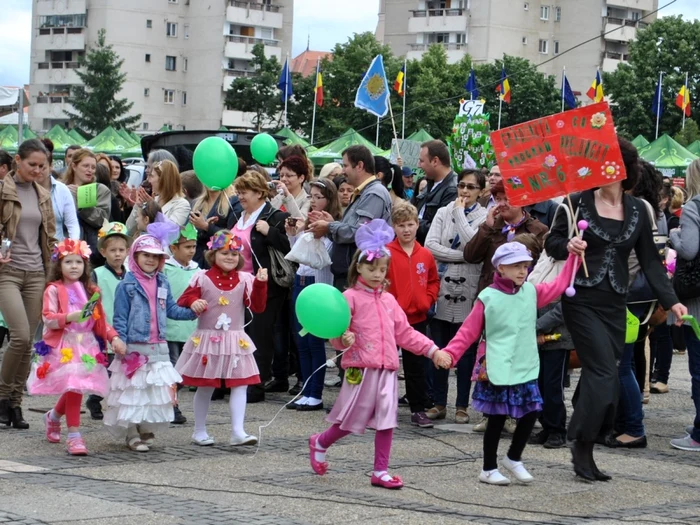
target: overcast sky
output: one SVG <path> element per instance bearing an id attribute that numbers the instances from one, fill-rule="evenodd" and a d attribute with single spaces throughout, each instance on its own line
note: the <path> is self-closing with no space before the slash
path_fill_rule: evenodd
<path id="1" fill-rule="evenodd" d="M 345 41 L 354 33 L 369 31 L 374 32 L 377 22 L 378 0 L 296 0 L 294 10 L 294 30 L 293 55 L 305 50 L 311 27 L 310 41 L 311 49 L 318 50 L 331 50 L 336 43 Z M 32 0 L 0 0 L 3 8 L 3 15 L 0 19 L 0 85 L 20 85 L 29 82 L 29 66 L 31 27 L 31 10 Z M 664 16 L 681 14 L 688 19 L 700 18 L 700 0 L 678 0 L 659 14 Z M 664 5 L 671 0 L 659 0 L 659 5 Z"/>

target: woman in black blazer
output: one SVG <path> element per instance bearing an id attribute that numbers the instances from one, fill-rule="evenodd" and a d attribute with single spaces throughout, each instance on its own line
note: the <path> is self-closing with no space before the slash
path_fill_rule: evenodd
<path id="1" fill-rule="evenodd" d="M 629 279 L 628 258 L 632 248 L 636 252 L 643 272 L 662 306 L 673 311 L 678 318 L 688 312 L 679 302 L 668 279 L 653 241 L 652 228 L 645 205 L 641 200 L 625 193 L 635 185 L 639 175 L 638 154 L 633 145 L 624 139 L 619 140 L 628 179 L 571 196 L 574 208 L 578 208 L 579 218 L 589 222 L 582 238 L 569 239 L 565 214 L 559 214 L 545 243 L 546 252 L 558 260 L 567 259 L 569 243 L 578 254 L 585 252 L 589 276 L 585 278 L 583 268 L 579 269 L 575 280 L 576 296 L 562 298 L 564 317 L 582 366 L 581 378 L 574 399 L 574 410 L 568 430 L 568 438 L 574 441 L 573 456 L 574 472 L 586 480 L 608 481 L 611 477 L 598 470 L 593 458 L 593 447 L 597 436 L 612 431 L 619 392 L 619 383 L 616 361 L 621 358 L 624 348 L 626 325 L 626 297 Z"/>
<path id="2" fill-rule="evenodd" d="M 237 196 L 233 194 L 233 186 L 221 191 L 217 191 L 206 188 L 204 192 L 194 203 L 188 220 L 197 230 L 196 251 L 193 258 L 203 270 L 211 268 L 203 255 L 207 249 L 207 244 L 212 236 L 222 229 L 230 229 L 238 220 L 243 211 Z"/>
<path id="3" fill-rule="evenodd" d="M 265 400 L 264 384 L 272 377 L 271 369 L 275 349 L 274 340 L 274 328 L 290 289 L 281 287 L 274 280 L 269 251 L 271 247 L 286 255 L 290 250 L 290 244 L 286 233 L 285 224 L 288 214 L 272 207 L 267 200 L 268 191 L 267 182 L 261 174 L 253 171 L 249 171 L 236 179 L 234 184 L 243 213 L 233 212 L 234 223 L 231 229 L 232 233 L 242 238 L 244 248 L 242 253 L 245 261 L 243 270 L 255 274 L 260 267 L 266 268 L 269 274 L 267 303 L 265 311 L 261 314 L 256 314 L 246 329 L 256 347 L 255 358 L 259 368 L 261 383 L 248 387 L 248 402 L 253 403 Z"/>

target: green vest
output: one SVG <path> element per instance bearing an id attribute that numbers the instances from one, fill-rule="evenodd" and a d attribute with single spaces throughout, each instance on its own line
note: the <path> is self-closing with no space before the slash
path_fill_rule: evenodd
<path id="1" fill-rule="evenodd" d="M 490 287 L 483 290 L 477 298 L 484 304 L 487 374 L 491 383 L 500 386 L 513 386 L 537 379 L 539 374 L 539 360 L 536 336 L 537 296 L 535 286 L 526 281 L 515 295 L 505 293 Z"/>
<path id="2" fill-rule="evenodd" d="M 165 264 L 164 271 L 170 285 L 173 298 L 177 301 L 188 286 L 191 279 L 200 268 L 186 269 L 170 264 Z M 197 325 L 197 320 L 187 321 L 175 321 L 168 318 L 166 324 L 166 338 L 168 342 L 186 342 L 196 329 Z"/>
<path id="3" fill-rule="evenodd" d="M 116 289 L 121 280 L 116 277 L 112 271 L 105 266 L 95 268 L 94 272 L 97 279 L 97 284 L 100 288 L 102 304 L 106 317 L 107 322 L 111 327 L 113 324 L 114 306 Z"/>

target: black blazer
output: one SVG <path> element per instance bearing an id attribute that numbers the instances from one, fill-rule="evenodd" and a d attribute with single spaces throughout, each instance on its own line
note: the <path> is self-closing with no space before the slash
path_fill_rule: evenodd
<path id="1" fill-rule="evenodd" d="M 207 220 L 213 217 L 218 219 L 210 224 L 207 230 L 197 230 L 196 251 L 193 259 L 197 262 L 202 269 L 209 269 L 210 267 L 203 256 L 207 249 L 207 244 L 212 236 L 219 231 L 225 229 L 231 229 L 236 223 L 238 219 L 234 220 L 235 213 L 239 218 L 243 211 L 242 207 L 237 196 L 231 196 L 229 199 L 229 211 L 226 216 L 218 215 L 217 210 L 220 198 L 225 197 L 222 193 L 216 201 L 210 210 L 206 218 Z"/>
<path id="2" fill-rule="evenodd" d="M 417 239 L 420 244 L 424 245 L 430 227 L 439 209 L 456 200 L 457 194 L 457 175 L 453 170 L 443 180 L 433 191 L 434 185 L 434 181 L 429 181 L 425 192 L 415 198 L 415 205 L 419 213 L 424 205 L 426 206 L 423 216 L 419 221 L 419 227 L 417 233 Z"/>
<path id="3" fill-rule="evenodd" d="M 666 309 L 679 302 L 673 290 L 653 240 L 652 229 L 646 207 L 640 199 L 627 194 L 623 194 L 624 222 L 621 233 L 614 238 L 604 229 L 596 209 L 593 190 L 587 190 L 581 193 L 570 195 L 575 211 L 579 208 L 579 219 L 587 220 L 589 225 L 582 236 L 588 245 L 585 256 L 590 277 L 585 278 L 583 267 L 579 269 L 575 281 L 578 286 L 587 287 L 597 287 L 606 277 L 615 292 L 623 296 L 627 295 L 629 280 L 628 259 L 632 248 L 636 252 L 641 268 L 660 303 Z M 565 260 L 568 256 L 567 244 L 569 240 L 566 214 L 560 213 L 544 243 L 548 254 L 558 260 Z"/>
<path id="4" fill-rule="evenodd" d="M 290 215 L 272 207 L 268 201 L 259 216 L 258 220 L 265 220 L 271 226 L 267 236 L 261 234 L 253 227 L 251 231 L 251 246 L 254 254 L 253 261 L 254 275 L 261 266 L 267 269 L 269 274 L 268 287 L 268 297 L 287 295 L 289 289 L 280 287 L 272 280 L 271 261 L 269 254 L 268 247 L 273 247 L 286 255 L 291 249 L 285 228 L 285 221 Z M 234 212 L 232 226 L 240 219 L 241 212 Z"/>

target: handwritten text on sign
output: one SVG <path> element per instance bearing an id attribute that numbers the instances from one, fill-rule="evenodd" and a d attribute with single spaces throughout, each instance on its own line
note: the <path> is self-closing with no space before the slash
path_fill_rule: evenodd
<path id="1" fill-rule="evenodd" d="M 626 175 L 611 114 L 607 103 L 603 102 L 568 111 L 496 131 L 491 134 L 493 145 L 509 199 L 514 205 L 524 206 L 567 194 L 600 186 L 625 179 Z"/>

